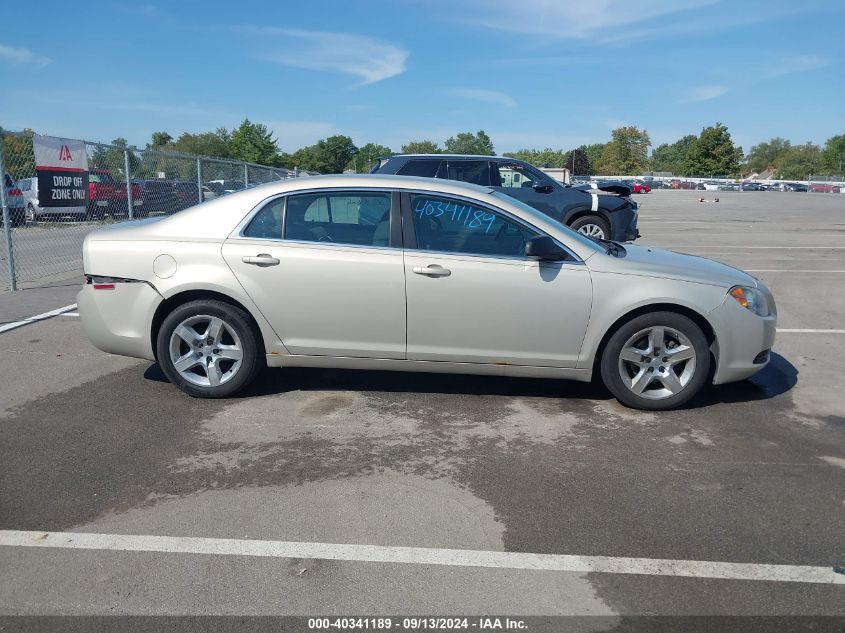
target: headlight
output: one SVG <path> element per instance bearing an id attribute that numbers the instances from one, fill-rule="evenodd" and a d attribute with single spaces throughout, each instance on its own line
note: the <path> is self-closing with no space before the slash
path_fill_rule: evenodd
<path id="1" fill-rule="evenodd" d="M 729 294 L 743 307 L 750 310 L 759 316 L 764 317 L 769 316 L 769 307 L 765 295 L 757 288 L 741 286 L 736 286 L 730 289 Z"/>

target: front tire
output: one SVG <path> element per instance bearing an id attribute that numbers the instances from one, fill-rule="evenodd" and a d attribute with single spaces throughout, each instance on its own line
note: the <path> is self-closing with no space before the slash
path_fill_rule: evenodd
<path id="1" fill-rule="evenodd" d="M 166 377 L 188 395 L 201 398 L 223 398 L 235 394 L 253 381 L 266 364 L 260 336 L 247 313 L 240 308 L 218 300 L 196 300 L 178 306 L 164 320 L 157 336 L 157 358 Z"/>
<path id="2" fill-rule="evenodd" d="M 573 222 L 570 226 L 572 229 L 586 236 L 601 239 L 610 239 L 610 227 L 607 221 L 603 218 L 597 215 L 589 215 L 580 217 Z"/>
<path id="3" fill-rule="evenodd" d="M 605 385 L 622 404 L 633 408 L 647 410 L 667 410 L 681 406 L 700 391 L 709 376 L 711 358 L 708 342 L 701 328 L 690 318 L 674 312 L 653 312 L 631 319 L 616 330 L 606 344 L 601 360 L 601 375 Z"/>

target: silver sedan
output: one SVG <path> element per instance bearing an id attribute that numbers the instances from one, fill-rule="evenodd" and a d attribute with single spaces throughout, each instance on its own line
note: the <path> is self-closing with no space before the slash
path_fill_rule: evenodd
<path id="1" fill-rule="evenodd" d="M 94 345 L 107 352 L 157 361 L 168 378 L 183 391 L 196 397 L 226 397 L 246 387 L 265 367 L 329 367 L 560 378 L 590 382 L 597 375 L 622 404 L 641 409 L 667 409 L 680 406 L 709 383 L 717 384 L 746 379 L 767 364 L 775 336 L 776 310 L 771 293 L 760 281 L 737 269 L 710 260 L 653 248 L 589 239 L 516 200 L 483 187 L 456 182 L 393 176 L 355 175 L 297 179 L 263 185 L 201 204 L 172 216 L 119 224 L 91 233 L 84 242 L 85 283 L 77 299 L 84 329 Z"/>

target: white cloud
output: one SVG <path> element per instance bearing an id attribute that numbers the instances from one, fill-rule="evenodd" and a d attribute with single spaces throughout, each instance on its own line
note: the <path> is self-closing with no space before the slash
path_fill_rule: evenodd
<path id="1" fill-rule="evenodd" d="M 450 91 L 454 96 L 465 99 L 500 105 L 509 108 L 515 107 L 517 103 L 513 98 L 506 94 L 498 91 L 485 89 L 457 88 Z"/>
<path id="2" fill-rule="evenodd" d="M 285 151 L 292 152 L 300 148 L 315 144 L 318 140 L 339 133 L 333 124 L 327 122 L 311 121 L 300 121 L 288 120 L 286 121 L 269 121 L 263 122 L 276 136 L 280 148 Z"/>
<path id="3" fill-rule="evenodd" d="M 601 31 L 609 31 L 622 26 L 661 19 L 668 15 L 694 9 L 713 4 L 719 0 L 594 0 L 590 3 L 573 0 L 523 0 L 516 2 L 509 0 L 464 0 L 467 16 L 463 21 L 491 28 L 519 33 L 566 38 L 589 38 Z"/>
<path id="4" fill-rule="evenodd" d="M 267 36 L 276 49 L 260 55 L 261 59 L 287 66 L 322 71 L 335 71 L 351 75 L 360 79 L 359 85 L 372 84 L 405 72 L 408 51 L 395 44 L 361 35 L 269 27 L 241 27 L 236 30 Z"/>
<path id="5" fill-rule="evenodd" d="M 688 102 L 696 102 L 705 101 L 717 98 L 728 92 L 728 87 L 723 85 L 705 85 L 691 89 L 685 101 Z"/>
<path id="6" fill-rule="evenodd" d="M 770 67 L 762 74 L 766 78 L 775 78 L 790 74 L 796 73 L 805 72 L 830 66 L 831 62 L 829 59 L 817 55 L 809 54 L 803 55 L 796 55 L 771 64 Z"/>
<path id="7" fill-rule="evenodd" d="M 35 53 L 29 49 L 13 47 L 0 44 L 0 59 L 17 64 L 31 64 L 39 67 L 43 67 L 51 63 L 51 59 L 45 56 Z"/>

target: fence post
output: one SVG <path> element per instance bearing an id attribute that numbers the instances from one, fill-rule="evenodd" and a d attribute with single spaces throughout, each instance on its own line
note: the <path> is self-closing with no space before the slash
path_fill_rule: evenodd
<path id="1" fill-rule="evenodd" d="M 248 163 L 244 163 L 243 167 L 244 171 L 244 180 L 245 188 L 249 186 Z"/>
<path id="2" fill-rule="evenodd" d="M 201 158 L 196 158 L 197 170 L 197 178 L 198 200 L 198 204 L 203 202 L 202 181 L 202 171 Z"/>
<path id="3" fill-rule="evenodd" d="M 7 253 L 7 260 L 9 280 L 9 289 L 13 291 L 17 290 L 16 275 L 13 248 L 11 228 L 11 214 L 7 202 L 5 177 L 6 173 L 4 159 L 4 148 L 2 131 L 0 131 L 0 205 L 2 205 L 2 216 Z"/>
<path id="4" fill-rule="evenodd" d="M 131 176 L 130 172 L 129 149 L 124 149 L 124 163 L 126 184 L 128 211 L 128 216 L 130 220 L 134 219 L 134 208 L 132 192 L 132 186 L 130 176 Z"/>

